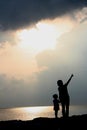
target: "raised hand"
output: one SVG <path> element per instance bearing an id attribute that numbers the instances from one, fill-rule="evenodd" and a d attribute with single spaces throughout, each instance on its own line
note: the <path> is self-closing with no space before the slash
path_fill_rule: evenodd
<path id="1" fill-rule="evenodd" d="M 72 73 L 71 77 L 75 76 L 73 75 Z"/>

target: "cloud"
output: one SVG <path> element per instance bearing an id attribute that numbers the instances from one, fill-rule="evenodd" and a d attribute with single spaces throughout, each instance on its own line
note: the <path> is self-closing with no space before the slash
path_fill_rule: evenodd
<path id="1" fill-rule="evenodd" d="M 36 93 L 32 90 L 34 90 L 34 88 L 32 84 L 27 83 L 22 79 L 19 80 L 15 78 L 9 78 L 5 75 L 1 75 L 0 73 L 0 108 L 7 107 L 5 108 L 9 107 L 22 106 L 26 106 L 34 104 L 32 105 L 34 105 L 35 98 L 34 94 Z"/>
<path id="2" fill-rule="evenodd" d="M 1 0 L 0 3 L 0 29 L 4 30 L 15 29 L 25 27 L 29 25 L 31 25 L 39 21 L 39 20 L 46 19 L 52 19 L 56 17 L 64 15 L 68 13 L 68 14 L 73 11 L 76 10 L 80 9 L 87 6 L 87 0 L 81 1 L 83 0 L 77 0 L 79 1 L 73 0 L 28 0 L 30 1 L 26 0 Z"/>
<path id="3" fill-rule="evenodd" d="M 0 32 L 0 48 L 6 47 L 5 46 L 8 42 L 10 45 L 14 45 L 17 44 L 18 40 L 14 31 L 3 31 L 5 32 L 1 31 Z"/>
<path id="4" fill-rule="evenodd" d="M 4 47 L 0 49 L 0 63 L 1 61 L 0 68 L 0 74 L 4 74 L 8 76 L 9 77 L 15 77 L 19 79 L 23 78 L 24 79 L 28 80 L 28 81 L 32 82 L 37 79 L 34 77 L 36 77 L 34 73 L 39 71 L 39 69 L 36 62 L 34 57 L 32 56 L 30 51 L 26 53 L 27 52 L 23 51 L 15 45 L 15 46 L 10 45 L 10 43 L 8 42 L 6 43 L 5 43 Z"/>
<path id="5" fill-rule="evenodd" d="M 52 105 L 52 97 L 53 93 L 57 92 L 57 87 L 56 82 L 58 79 L 62 79 L 65 83 L 69 77 L 71 73 L 74 73 L 74 77 L 71 83 L 70 82 L 69 90 L 71 98 L 71 104 L 87 104 L 87 78 L 86 80 L 87 74 L 87 35 L 86 37 L 87 31 L 87 23 L 82 23 L 84 24 L 78 24 L 78 27 L 75 23 L 75 28 L 73 29 L 69 32 L 62 35 L 58 40 L 58 42 L 54 50 L 46 50 L 38 54 L 35 58 L 35 62 L 31 62 L 32 57 L 27 57 L 27 62 L 25 57 L 23 57 L 23 54 L 13 46 L 8 45 L 3 49 L 0 52 L 0 59 L 1 63 L 0 68 L 1 75 L 0 76 L 0 106 L 3 107 L 19 106 L 44 105 Z M 18 79 L 16 75 L 26 76 L 26 72 L 27 73 L 27 77 L 29 82 L 26 82 L 23 77 Z M 12 75 L 9 80 L 8 74 L 12 74 Z M 30 74 L 33 72 L 33 75 Z M 25 68 L 24 66 L 25 63 Z M 77 96 L 80 95 L 82 96 Z"/>
<path id="6" fill-rule="evenodd" d="M 47 66 L 48 68 L 48 70 L 43 72 L 38 75 L 39 81 L 38 85 L 39 87 L 40 93 L 42 93 L 42 100 L 45 100 L 42 102 L 50 102 L 51 104 L 51 100 L 50 100 L 53 93 L 53 92 L 57 92 L 57 86 L 56 82 L 58 79 L 62 79 L 65 83 L 66 82 L 72 72 L 74 75 L 74 77 L 68 88 L 70 93 L 71 99 L 71 104 L 87 104 L 87 98 L 86 94 L 87 90 L 87 79 L 86 81 L 87 73 L 86 69 L 87 65 L 87 50 L 86 52 L 87 44 L 87 36 L 86 38 L 87 30 L 87 24 L 80 24 L 70 32 L 67 33 L 62 36 L 61 37 L 58 41 L 58 43 L 54 51 L 45 51 L 38 55 L 37 56 L 37 62 L 41 67 L 43 66 Z M 38 94 L 38 98 L 39 100 L 39 96 Z M 45 98 L 44 96 L 45 93 Z M 80 95 L 82 96 L 79 96 Z"/>
<path id="7" fill-rule="evenodd" d="M 41 68 L 47 67 L 48 68 L 43 71 L 34 73 L 36 76 L 38 80 L 36 82 L 30 83 L 32 82 L 25 82 L 25 80 L 23 79 L 9 78 L 4 74 L 5 75 L 0 75 L 0 107 L 10 107 L 21 106 L 46 105 L 52 105 L 52 95 L 58 91 L 56 82 L 58 79 L 62 79 L 64 83 L 66 82 L 71 74 L 72 72 L 74 75 L 74 76 L 68 87 L 71 100 L 71 105 L 76 104 L 76 105 L 80 104 L 86 105 L 87 103 L 87 35 L 86 37 L 87 31 L 87 23 L 82 23 L 84 24 L 80 24 L 73 29 L 72 30 L 72 31 L 65 34 L 60 37 L 62 38 L 59 39 L 55 49 L 53 50 L 47 50 L 40 53 L 36 56 L 37 63 L 40 69 Z M 33 78 L 31 78 L 29 77 L 29 81 Z"/>

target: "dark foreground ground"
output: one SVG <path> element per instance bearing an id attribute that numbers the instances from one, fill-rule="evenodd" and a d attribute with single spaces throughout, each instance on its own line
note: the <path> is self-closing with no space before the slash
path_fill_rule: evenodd
<path id="1" fill-rule="evenodd" d="M 45 117 L 47 118 L 42 117 L 36 118 L 32 120 L 23 121 L 21 120 L 14 120 L 4 121 L 0 121 L 0 130 L 5 130 L 9 129 L 7 130 L 11 129 L 11 130 L 15 129 L 15 130 L 19 129 L 20 130 L 20 129 L 24 130 L 22 129 L 27 130 L 49 130 L 53 129 L 54 130 L 87 130 L 87 114 L 83 114 L 85 115 L 74 115 L 70 117 L 66 118 L 65 119 L 61 117 L 57 119 L 53 118 L 49 118 Z"/>

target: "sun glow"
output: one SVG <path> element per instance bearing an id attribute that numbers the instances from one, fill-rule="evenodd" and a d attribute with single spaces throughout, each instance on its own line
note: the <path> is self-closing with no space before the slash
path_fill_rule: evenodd
<path id="1" fill-rule="evenodd" d="M 57 38 L 60 34 L 58 32 L 55 26 L 50 24 L 43 23 L 39 23 L 35 25 L 37 26 L 36 27 L 31 29 L 25 29 L 17 32 L 18 37 L 20 42 L 19 47 L 25 50 L 25 51 L 29 51 L 30 50 L 34 52 L 35 53 L 37 53 L 47 49 L 53 49 L 55 46 Z"/>
<path id="2" fill-rule="evenodd" d="M 40 113 L 44 111 L 46 111 L 44 110 L 48 108 L 44 106 L 45 107 L 39 107 L 41 106 L 37 107 L 25 107 L 22 109 L 28 112 L 35 113 Z"/>

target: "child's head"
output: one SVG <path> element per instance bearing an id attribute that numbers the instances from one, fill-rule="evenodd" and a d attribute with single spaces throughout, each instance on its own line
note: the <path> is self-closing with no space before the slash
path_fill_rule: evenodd
<path id="1" fill-rule="evenodd" d="M 58 80 L 57 83 L 58 86 L 62 86 L 63 85 L 63 81 L 62 80 Z"/>
<path id="2" fill-rule="evenodd" d="M 58 95 L 57 94 L 53 94 L 53 98 L 56 99 L 58 98 Z"/>

